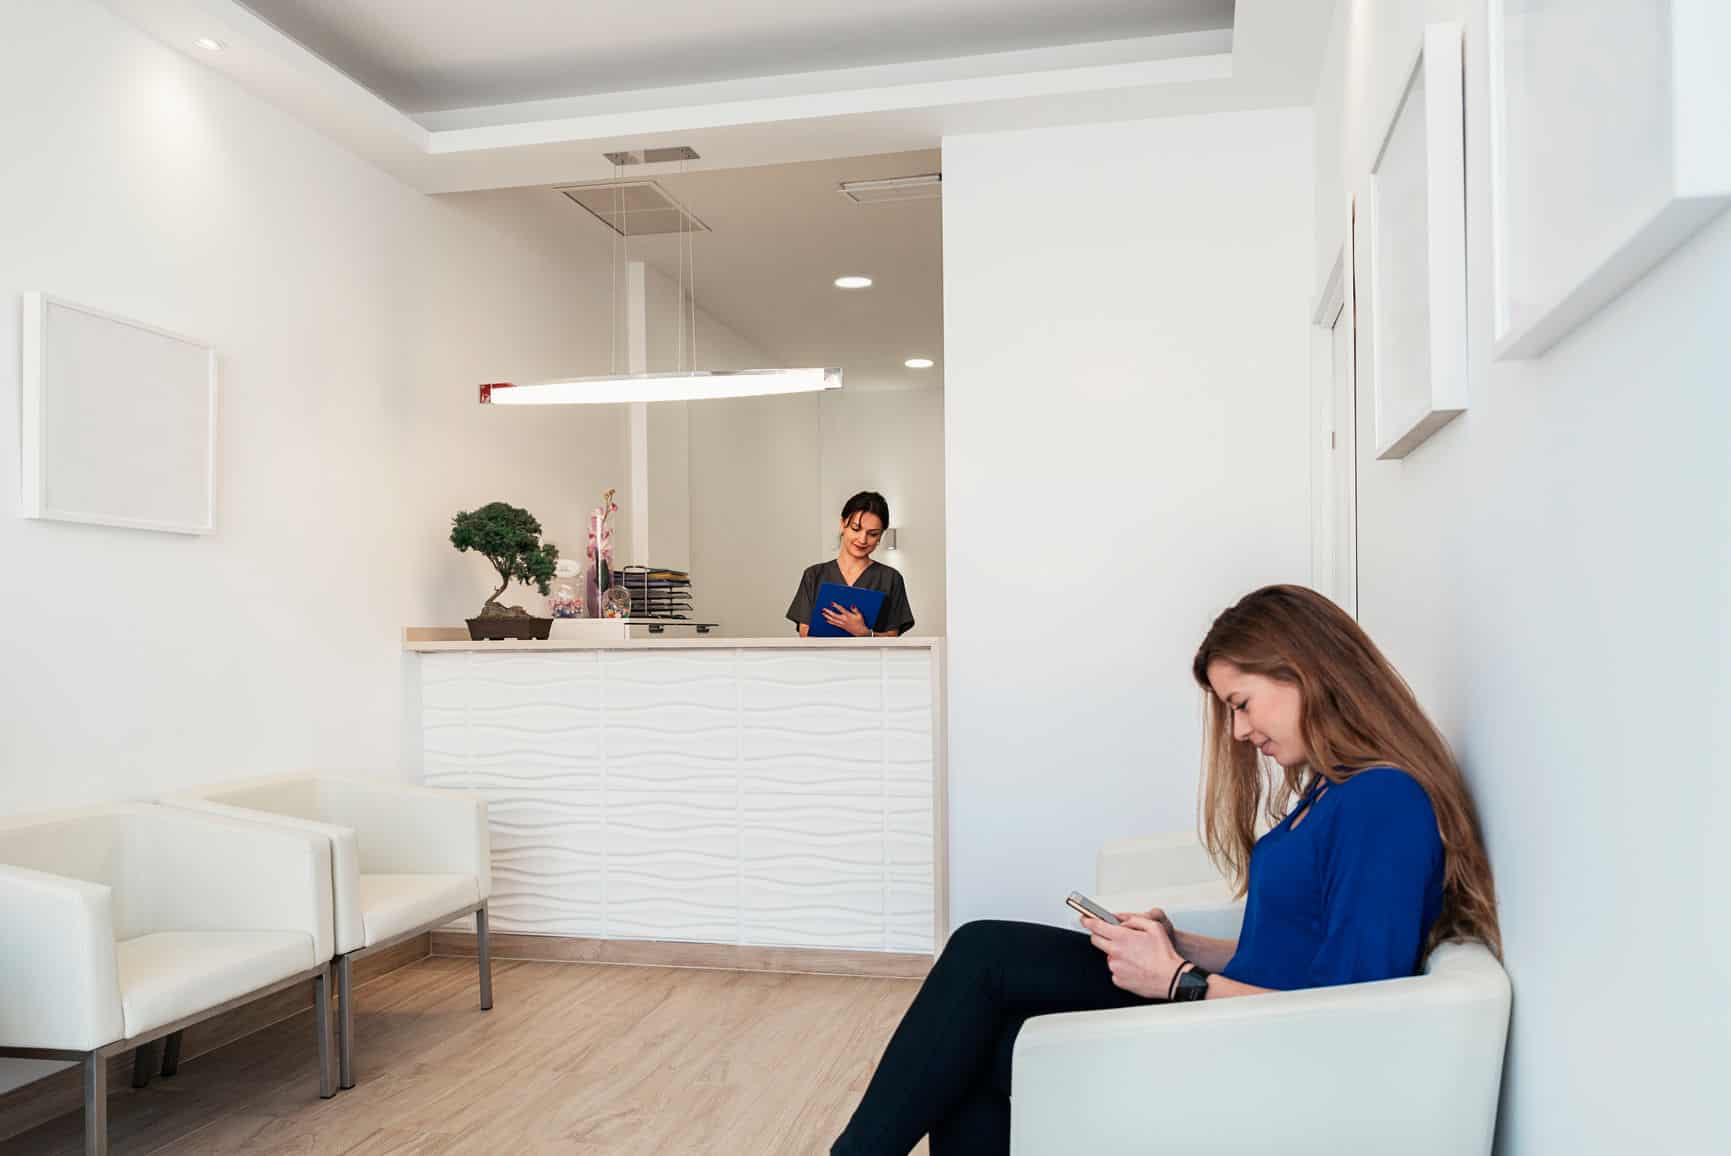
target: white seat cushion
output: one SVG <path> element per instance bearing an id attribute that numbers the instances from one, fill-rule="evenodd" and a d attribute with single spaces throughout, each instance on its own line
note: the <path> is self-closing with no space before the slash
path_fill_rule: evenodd
<path id="1" fill-rule="evenodd" d="M 362 874 L 359 879 L 359 898 L 366 945 L 370 947 L 479 902 L 478 884 L 474 875 L 454 874 Z"/>
<path id="2" fill-rule="evenodd" d="M 303 932 L 197 931 L 152 933 L 116 943 L 117 966 L 126 1038 L 209 1009 L 315 966 L 313 938 Z"/>

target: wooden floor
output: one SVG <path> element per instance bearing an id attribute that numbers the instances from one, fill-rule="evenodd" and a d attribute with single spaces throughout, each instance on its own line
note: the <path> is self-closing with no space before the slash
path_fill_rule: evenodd
<path id="1" fill-rule="evenodd" d="M 495 961 L 495 1008 L 478 1011 L 473 960 L 430 956 L 357 988 L 356 1087 L 321 1102 L 310 1011 L 183 1064 L 178 1075 L 137 1091 L 123 1085 L 108 1097 L 113 1153 L 350 1153 L 368 1156 L 402 1153 L 738 1154 L 825 1153 L 856 1104 L 882 1048 L 918 986 L 913 980 L 591 964 Z M 82 1118 L 75 1112 L 0 1144 L 6 1153 L 81 1153 Z"/>

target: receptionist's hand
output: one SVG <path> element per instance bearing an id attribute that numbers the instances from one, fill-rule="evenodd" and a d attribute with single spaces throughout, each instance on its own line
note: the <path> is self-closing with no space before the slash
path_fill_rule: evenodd
<path id="1" fill-rule="evenodd" d="M 822 614 L 827 623 L 853 636 L 862 637 L 870 634 L 870 630 L 857 608 L 843 608 L 839 603 L 832 603 L 831 607 L 823 609 Z"/>

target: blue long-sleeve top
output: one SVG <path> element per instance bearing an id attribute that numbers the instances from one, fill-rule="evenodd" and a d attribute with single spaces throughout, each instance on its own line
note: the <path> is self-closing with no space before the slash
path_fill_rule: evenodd
<path id="1" fill-rule="evenodd" d="M 1288 816 L 1256 842 L 1252 852 L 1244 919 L 1235 954 L 1223 970 L 1226 977 L 1256 986 L 1282 990 L 1354 983 L 1413 975 L 1418 971 L 1427 935 L 1440 910 L 1443 890 L 1443 851 L 1434 810 L 1423 788 L 1408 774 L 1390 766 L 1359 771 L 1342 783 L 1314 782 Z"/>

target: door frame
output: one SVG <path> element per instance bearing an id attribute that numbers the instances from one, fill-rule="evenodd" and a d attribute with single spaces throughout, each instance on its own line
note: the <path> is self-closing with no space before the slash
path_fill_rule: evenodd
<path id="1" fill-rule="evenodd" d="M 1358 617 L 1358 567 L 1356 409 L 1356 302 L 1348 284 L 1353 217 L 1349 210 L 1347 238 L 1337 250 L 1328 275 L 1311 309 L 1312 345 L 1309 470 L 1311 485 L 1311 578 L 1313 586 L 1325 593 L 1352 616 Z M 1346 324 L 1345 360 L 1347 412 L 1337 413 L 1335 379 L 1335 331 Z M 1344 541 L 1336 536 L 1334 517 L 1337 485 L 1345 482 L 1346 519 Z M 1343 556 L 1350 576 L 1348 590 L 1337 590 L 1332 587 Z M 1332 456 L 1339 448 L 1347 451 L 1344 460 Z"/>

